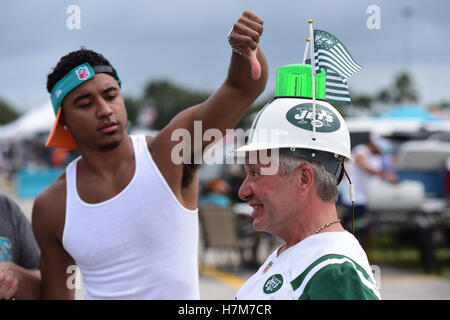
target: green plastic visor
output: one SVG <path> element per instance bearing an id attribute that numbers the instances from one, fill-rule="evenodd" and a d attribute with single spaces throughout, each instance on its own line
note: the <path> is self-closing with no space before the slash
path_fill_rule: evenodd
<path id="1" fill-rule="evenodd" d="M 275 95 L 275 97 L 299 97 L 312 98 L 312 69 L 310 65 L 293 64 L 280 67 L 277 72 Z M 326 95 L 325 91 L 326 87 L 326 74 L 325 70 L 321 70 L 321 72 L 315 74 L 315 95 L 317 99 L 325 99 Z"/>

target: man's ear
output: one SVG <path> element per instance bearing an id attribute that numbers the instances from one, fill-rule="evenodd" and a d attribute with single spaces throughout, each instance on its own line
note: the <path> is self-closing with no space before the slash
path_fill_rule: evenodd
<path id="1" fill-rule="evenodd" d="M 62 110 L 62 105 L 61 107 L 61 112 L 59 120 L 60 124 L 66 129 L 67 128 L 67 124 L 65 120 L 65 116 L 63 108 Z"/>
<path id="2" fill-rule="evenodd" d="M 299 181 L 299 185 L 301 189 L 309 190 L 313 185 L 315 180 L 315 176 L 313 168 L 309 165 L 305 163 L 304 163 L 297 168 L 297 173 Z"/>

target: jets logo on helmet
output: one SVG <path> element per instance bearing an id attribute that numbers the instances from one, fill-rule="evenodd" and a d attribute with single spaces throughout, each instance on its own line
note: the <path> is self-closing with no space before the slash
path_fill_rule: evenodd
<path id="1" fill-rule="evenodd" d="M 305 103 L 294 106 L 286 113 L 286 119 L 292 124 L 300 128 L 311 131 L 313 130 L 313 107 L 312 103 Z M 332 132 L 337 131 L 340 127 L 340 122 L 338 118 L 330 109 L 325 106 L 321 105 L 316 105 L 315 125 L 317 132 Z"/>

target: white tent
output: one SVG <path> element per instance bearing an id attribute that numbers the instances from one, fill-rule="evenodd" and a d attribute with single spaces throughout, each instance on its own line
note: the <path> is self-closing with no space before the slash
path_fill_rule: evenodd
<path id="1" fill-rule="evenodd" d="M 371 118 L 347 118 L 346 123 L 350 132 L 373 132 L 382 135 L 389 135 L 395 132 L 416 132 L 422 129 L 434 132 L 435 131 L 450 131 L 450 124 L 448 121 L 434 122 L 426 122 L 419 120 L 412 119 L 412 120 L 387 119 Z"/>
<path id="2" fill-rule="evenodd" d="M 32 109 L 26 112 L 20 117 L 14 121 L 0 127 L 0 141 L 14 141 L 34 136 L 39 133 L 49 133 L 55 120 L 55 116 L 50 101 L 43 105 Z"/>
<path id="3" fill-rule="evenodd" d="M 389 135 L 395 132 L 416 132 L 422 129 L 429 131 L 450 131 L 450 122 L 446 118 L 430 113 L 428 109 L 419 106 L 414 104 L 403 104 L 394 107 L 390 110 L 380 115 L 371 117 L 349 118 L 345 119 L 350 132 L 374 132 L 383 135 Z"/>

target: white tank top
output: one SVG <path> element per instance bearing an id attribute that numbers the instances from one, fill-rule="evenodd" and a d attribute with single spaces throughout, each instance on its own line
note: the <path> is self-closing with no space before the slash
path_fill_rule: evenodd
<path id="1" fill-rule="evenodd" d="M 76 169 L 79 158 L 71 162 L 66 169 L 67 191 L 65 224 L 63 234 L 63 245 L 80 269 L 84 282 L 87 299 L 199 299 L 198 259 L 198 210 L 188 210 L 180 204 L 163 177 L 152 158 L 144 136 L 131 136 L 136 163 L 134 176 L 128 185 L 116 196 L 100 203 L 88 204 L 79 197 L 76 186 Z"/>

